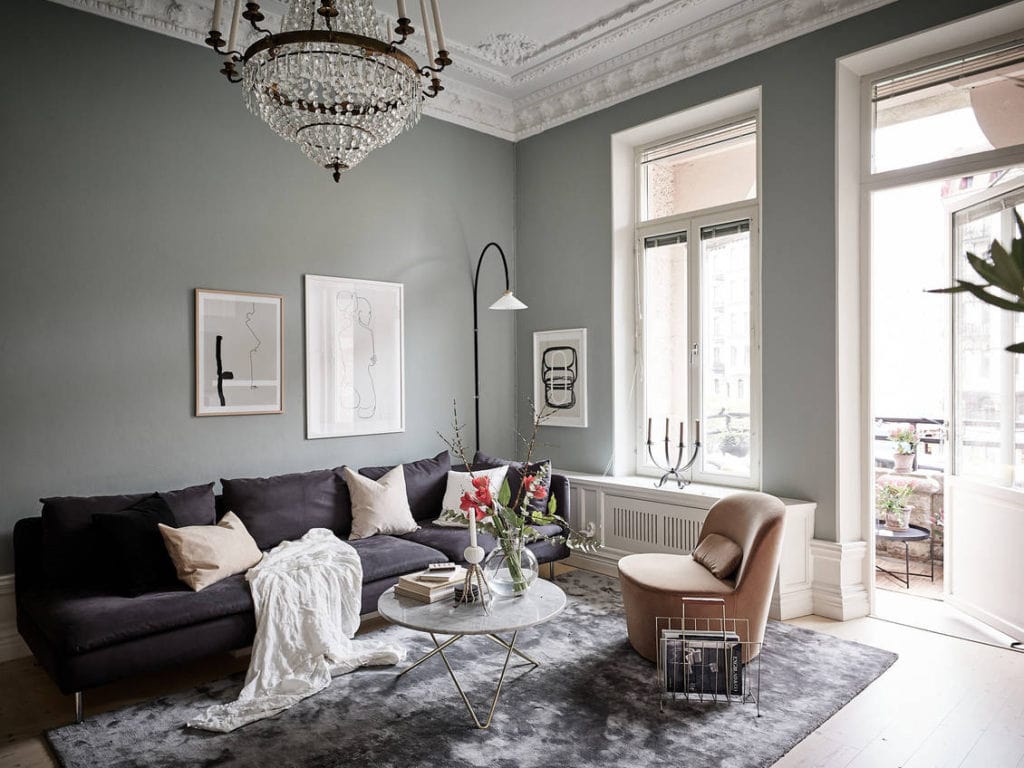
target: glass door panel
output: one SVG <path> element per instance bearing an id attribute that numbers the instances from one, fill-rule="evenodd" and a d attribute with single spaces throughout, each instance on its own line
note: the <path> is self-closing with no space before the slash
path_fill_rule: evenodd
<path id="1" fill-rule="evenodd" d="M 687 314 L 689 310 L 688 293 L 688 253 L 687 232 L 683 230 L 644 238 L 642 254 L 643 263 L 642 310 L 645 331 L 643 350 L 643 374 L 645 405 L 644 429 L 649 421 L 653 424 L 651 436 L 655 444 L 656 454 L 660 459 L 666 422 L 671 424 L 672 457 L 674 461 L 678 424 L 687 417 L 688 385 L 688 359 Z M 639 466 L 653 467 L 645 449 L 638 454 Z"/>
<path id="2" fill-rule="evenodd" d="M 701 316 L 700 320 L 702 368 L 700 415 L 703 447 L 700 458 L 702 473 L 743 477 L 751 476 L 751 316 L 750 276 L 752 245 L 750 218 L 738 221 L 702 227 L 700 231 Z"/>
<path id="3" fill-rule="evenodd" d="M 982 302 L 970 294 L 957 294 L 954 306 L 954 348 L 955 376 L 954 411 L 954 473 L 958 476 L 1000 486 L 1024 488 L 1024 397 L 1022 393 L 1021 356 L 1007 352 L 1004 348 L 1019 338 L 1023 326 L 1020 316 Z M 1024 190 L 1017 189 L 959 211 L 954 216 L 954 261 L 957 278 L 978 282 L 978 277 L 963 256 L 967 251 L 984 258 L 995 239 L 1008 246 L 1014 234 L 1013 210 L 1024 211 Z"/>

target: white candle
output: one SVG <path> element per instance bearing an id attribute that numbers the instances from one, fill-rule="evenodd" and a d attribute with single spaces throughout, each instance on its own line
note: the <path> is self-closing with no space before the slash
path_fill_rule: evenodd
<path id="1" fill-rule="evenodd" d="M 439 4 L 438 0 L 431 0 L 432 11 L 439 50 L 445 51 L 447 50 L 439 11 Z"/>
<path id="2" fill-rule="evenodd" d="M 408 19 L 406 4 L 405 0 L 398 0 L 398 14 L 400 19 Z"/>
<path id="3" fill-rule="evenodd" d="M 387 30 L 387 38 L 389 43 L 394 43 L 394 25 L 390 16 L 385 16 L 385 22 Z"/>
<path id="4" fill-rule="evenodd" d="M 476 517 L 476 513 L 475 509 L 469 509 L 469 519 L 470 546 L 476 548 L 477 544 Z"/>
<path id="5" fill-rule="evenodd" d="M 433 66 L 435 62 L 435 54 L 429 26 L 428 16 L 426 8 L 426 0 L 419 0 L 423 27 L 425 37 L 428 56 L 428 66 Z"/>
<path id="6" fill-rule="evenodd" d="M 220 31 L 221 15 L 221 4 L 222 0 L 215 0 L 213 13 L 213 17 L 211 25 L 211 31 Z"/>
<path id="7" fill-rule="evenodd" d="M 235 50 L 240 12 L 241 0 L 235 0 L 231 24 L 227 49 L 229 51 Z"/>
<path id="8" fill-rule="evenodd" d="M 700 420 L 695 420 L 695 443 L 700 443 L 701 436 L 700 429 Z"/>

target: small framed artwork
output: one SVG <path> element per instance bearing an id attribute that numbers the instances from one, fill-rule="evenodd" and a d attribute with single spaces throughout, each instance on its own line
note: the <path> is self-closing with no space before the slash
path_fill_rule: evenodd
<path id="1" fill-rule="evenodd" d="M 404 432 L 405 428 L 404 393 L 404 289 L 402 284 L 306 274 L 305 285 L 307 439 Z"/>
<path id="2" fill-rule="evenodd" d="M 283 298 L 277 295 L 195 289 L 196 416 L 205 416 L 267 414 L 282 413 L 282 320 Z"/>
<path id="3" fill-rule="evenodd" d="M 544 422 L 545 426 L 553 426 L 587 428 L 587 355 L 586 350 L 587 330 L 583 328 L 563 330 L 535 332 L 533 337 L 534 401 L 536 415 L 542 412 L 547 415 Z"/>

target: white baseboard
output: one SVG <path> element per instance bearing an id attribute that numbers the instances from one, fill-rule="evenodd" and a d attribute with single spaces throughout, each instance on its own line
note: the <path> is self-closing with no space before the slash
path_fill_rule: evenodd
<path id="1" fill-rule="evenodd" d="M 810 615 L 814 613 L 813 589 L 809 584 L 806 588 L 780 595 L 777 589 L 773 595 L 769 613 L 769 617 L 776 620 L 786 620 Z"/>
<path id="2" fill-rule="evenodd" d="M 812 591 L 813 613 L 819 616 L 844 621 L 869 615 L 869 598 L 864 579 L 867 541 L 835 542 L 813 539 L 810 546 L 812 565 Z"/>
<path id="3" fill-rule="evenodd" d="M 18 633 L 16 625 L 16 616 L 14 578 L 14 574 L 0 575 L 0 662 L 6 661 L 32 655 Z"/>
<path id="4" fill-rule="evenodd" d="M 618 578 L 617 558 L 611 559 L 573 552 L 563 561 L 566 565 L 612 577 Z"/>

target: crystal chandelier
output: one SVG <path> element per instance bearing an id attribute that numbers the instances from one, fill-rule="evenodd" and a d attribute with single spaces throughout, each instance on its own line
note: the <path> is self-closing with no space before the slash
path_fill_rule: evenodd
<path id="1" fill-rule="evenodd" d="M 274 34 L 259 25 L 265 18 L 258 3 L 235 1 L 226 46 L 221 31 L 222 0 L 215 0 L 213 20 L 206 44 L 225 59 L 220 71 L 231 83 L 242 83 L 247 107 L 281 137 L 297 144 L 305 155 L 320 166 L 332 171 L 337 183 L 343 171 L 355 166 L 375 149 L 391 142 L 399 133 L 418 124 L 424 99 L 436 97 L 444 89 L 439 74 L 452 63 L 447 50 L 437 0 L 429 0 L 438 47 L 435 55 L 426 0 L 418 0 L 429 63 L 421 67 L 400 48 L 415 32 L 404 0 L 399 0 L 397 25 L 379 17 L 370 0 L 292 0 L 279 33 Z M 243 52 L 235 50 L 241 16 L 261 37 Z"/>

